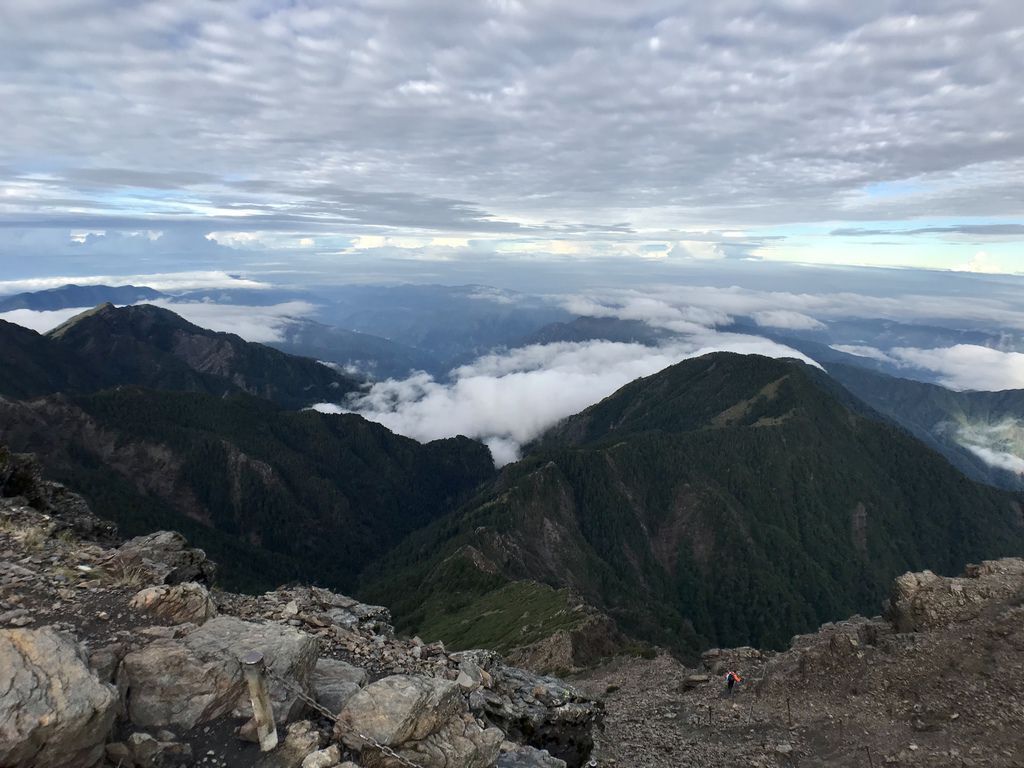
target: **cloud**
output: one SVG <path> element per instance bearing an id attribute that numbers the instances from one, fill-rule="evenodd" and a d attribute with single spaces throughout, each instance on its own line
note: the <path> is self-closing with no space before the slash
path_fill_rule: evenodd
<path id="1" fill-rule="evenodd" d="M 146 286 L 159 291 L 170 292 L 193 290 L 230 288 L 251 289 L 263 289 L 271 287 L 266 283 L 217 270 L 205 271 L 125 275 L 100 275 L 64 276 L 0 281 L 0 295 L 37 291 L 61 287 L 69 284 L 123 286 L 127 285 Z"/>
<path id="2" fill-rule="evenodd" d="M 1000 469 L 1021 474 L 1024 474 L 1024 459 L 1010 453 L 996 451 L 986 447 L 977 445 L 966 444 L 963 446 L 973 453 L 990 466 Z"/>
<path id="3" fill-rule="evenodd" d="M 297 319 L 315 313 L 317 307 L 309 302 L 293 301 L 267 306 L 251 306 L 205 302 L 178 302 L 167 300 L 155 300 L 148 303 L 166 308 L 198 326 L 216 331 L 233 333 L 250 342 L 268 343 L 284 340 L 284 330 Z"/>
<path id="4" fill-rule="evenodd" d="M 0 319 L 41 333 L 45 333 L 90 308 L 81 307 L 49 311 L 40 311 L 21 309 L 0 313 Z"/>
<path id="5" fill-rule="evenodd" d="M 479 358 L 474 363 L 452 370 L 450 383 L 440 382 L 423 372 L 405 379 L 379 382 L 349 404 L 347 410 L 326 402 L 313 407 L 323 412 L 353 411 L 398 433 L 424 441 L 462 434 L 483 441 L 489 446 L 499 467 L 517 458 L 521 447 L 561 420 L 602 399 L 636 378 L 651 375 L 681 360 L 717 350 L 799 358 L 816 365 L 805 356 L 787 347 L 758 337 L 710 332 L 661 347 L 604 341 L 533 345 Z"/>
<path id="6" fill-rule="evenodd" d="M 550 3 L 466 2 L 267 3 L 263 1 L 105 4 L 96 0 L 36 0 L 8 4 L 0 30 L 0 64 L 5 112 L 19 119 L 0 121 L 0 224 L 18 226 L 167 231 L 185 225 L 216 231 L 293 232 L 304 238 L 319 234 L 508 233 L 555 240 L 567 224 L 580 232 L 648 240 L 647 231 L 704 227 L 737 229 L 795 223 L 887 221 L 917 217 L 1020 217 L 1024 183 L 1024 110 L 1014 63 L 1024 55 L 1024 21 L 1016 0 L 901 1 L 864 3 L 729 0 L 713 3 L 583 0 Z M 677 231 L 678 256 L 714 260 L 752 249 L 700 243 Z"/>
<path id="7" fill-rule="evenodd" d="M 1006 418 L 1001 421 L 992 423 L 978 422 L 959 424 L 956 431 L 956 438 L 959 443 L 991 466 L 1011 472 L 1024 473 L 1024 458 L 1021 454 L 1024 443 L 1024 422 L 1011 418 Z"/>
<path id="8" fill-rule="evenodd" d="M 849 227 L 832 230 L 830 234 L 834 236 L 856 237 L 863 236 L 894 236 L 905 235 L 909 236 L 937 234 L 944 235 L 966 235 L 978 237 L 1011 237 L 1024 236 L 1024 224 L 1014 223 L 988 224 L 975 224 L 962 223 L 945 226 L 902 228 L 871 228 Z"/>
<path id="9" fill-rule="evenodd" d="M 650 297 L 631 292 L 615 292 L 611 296 L 597 297 L 578 295 L 566 297 L 563 301 L 563 307 L 573 314 L 595 317 L 612 317 L 625 320 L 639 320 L 657 328 L 661 328 L 678 333 L 700 333 L 717 325 L 724 325 L 732 322 L 732 318 L 724 312 L 711 308 L 674 303 L 670 300 Z"/>
<path id="10" fill-rule="evenodd" d="M 954 271 L 988 274 L 998 274 L 1007 273 L 1008 271 L 998 264 L 995 259 L 985 252 L 977 252 L 969 261 L 964 264 L 954 267 Z"/>
<path id="11" fill-rule="evenodd" d="M 935 372 L 943 385 L 958 390 L 973 390 L 996 391 L 1024 388 L 1024 353 L 1006 352 L 974 345 L 961 344 L 950 347 L 929 349 L 900 347 L 889 350 L 889 354 L 904 364 Z"/>
<path id="12" fill-rule="evenodd" d="M 822 330 L 826 328 L 824 324 L 806 314 L 790 310 L 767 310 L 753 313 L 752 317 L 757 325 L 763 327 L 799 330 Z"/>
<path id="13" fill-rule="evenodd" d="M 284 341 L 284 330 L 299 318 L 313 314 L 317 306 L 300 300 L 268 306 L 251 306 L 205 302 L 180 302 L 162 299 L 144 302 L 162 307 L 175 313 L 196 325 L 210 330 L 233 333 L 248 341 L 262 343 Z M 19 309 L 0 314 L 1 319 L 44 333 L 91 307 L 82 307 L 50 311 L 38 311 Z"/>
<path id="14" fill-rule="evenodd" d="M 898 361 L 881 350 L 874 347 L 863 345 L 849 345 L 835 344 L 830 346 L 833 350 L 856 356 L 872 359 L 891 364 L 898 364 Z"/>
<path id="15" fill-rule="evenodd" d="M 643 320 L 655 326 L 668 328 L 671 321 L 704 325 L 724 325 L 736 316 L 755 317 L 790 324 L 778 327 L 799 328 L 817 328 L 812 323 L 845 318 L 878 318 L 906 322 L 935 322 L 952 321 L 1024 330 L 1024 312 L 1017 296 L 1021 286 L 1013 283 L 1004 294 L 987 285 L 980 289 L 962 283 L 963 277 L 950 274 L 951 284 L 945 285 L 934 276 L 930 284 L 923 284 L 913 272 L 907 277 L 894 270 L 866 270 L 862 273 L 851 270 L 847 273 L 794 276 L 784 272 L 772 281 L 796 286 L 796 290 L 762 290 L 733 285 L 726 286 L 702 285 L 691 282 L 653 286 L 644 290 L 628 289 L 595 291 L 566 297 L 562 305 L 569 311 L 582 315 L 607 316 Z M 830 283 L 836 278 L 852 283 L 855 277 L 864 278 L 863 291 L 830 292 L 821 290 L 821 285 Z M 747 278 L 752 282 L 768 282 L 769 272 Z M 914 292 L 902 292 L 899 285 L 902 280 L 913 286 Z"/>

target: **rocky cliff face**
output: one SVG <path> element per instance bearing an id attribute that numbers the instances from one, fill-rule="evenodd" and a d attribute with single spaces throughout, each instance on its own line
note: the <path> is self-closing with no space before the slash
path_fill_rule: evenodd
<path id="1" fill-rule="evenodd" d="M 44 482 L 31 459 L 0 452 L 0 764 L 14 768 L 34 766 L 148 768 L 195 765 L 324 768 L 335 765 L 453 767 L 582 765 L 590 756 L 602 706 L 564 683 L 511 667 L 493 652 L 448 653 L 443 646 L 395 636 L 386 608 L 367 605 L 325 589 L 299 586 L 250 597 L 212 588 L 213 565 L 177 533 L 160 532 L 120 542 L 111 526 L 96 519 L 82 500 L 59 485 Z M 256 744 L 252 706 L 240 660 L 249 651 L 260 651 L 281 745 L 263 753 Z"/>

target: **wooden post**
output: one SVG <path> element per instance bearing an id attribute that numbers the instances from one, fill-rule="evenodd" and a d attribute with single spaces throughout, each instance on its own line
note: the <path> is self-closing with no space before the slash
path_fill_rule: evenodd
<path id="1" fill-rule="evenodd" d="M 790 698 L 787 696 L 786 700 L 788 717 L 788 726 L 791 728 L 793 724 L 792 719 L 791 705 Z"/>
<path id="2" fill-rule="evenodd" d="M 870 768 L 874 768 L 871 753 L 869 746 L 864 746 L 867 755 Z"/>
<path id="3" fill-rule="evenodd" d="M 263 654 L 258 651 L 250 651 L 240 661 L 249 690 L 261 751 L 266 752 L 274 749 L 278 744 L 278 736 L 274 719 L 272 705 L 266 682 L 264 660 Z"/>

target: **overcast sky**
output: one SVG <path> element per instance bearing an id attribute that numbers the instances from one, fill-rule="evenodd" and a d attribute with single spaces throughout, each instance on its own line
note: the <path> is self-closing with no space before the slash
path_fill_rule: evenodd
<path id="1" fill-rule="evenodd" d="M 673 261 L 752 259 L 1024 273 L 1024 4 L 1019 0 L 726 0 L 699 2 L 596 0 L 351 0 L 327 3 L 274 0 L 6 0 L 0 4 L 0 261 L 5 277 L 219 268 L 256 271 L 315 265 L 331 270 L 381 259 L 633 259 Z"/>

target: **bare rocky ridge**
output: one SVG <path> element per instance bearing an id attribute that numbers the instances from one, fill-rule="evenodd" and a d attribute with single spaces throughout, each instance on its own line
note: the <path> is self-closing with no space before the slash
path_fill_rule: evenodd
<path id="1" fill-rule="evenodd" d="M 665 654 L 652 661 L 620 658 L 587 674 L 576 683 L 592 695 L 604 697 L 607 708 L 606 729 L 597 746 L 600 757 L 621 766 L 872 766 L 1024 766 L 1024 560 L 1011 558 L 969 566 L 962 578 L 939 577 L 929 572 L 906 574 L 896 580 L 885 618 L 855 617 L 794 638 L 788 651 L 776 653 L 747 648 L 705 652 L 701 669 L 687 668 Z M 724 675 L 732 669 L 745 678 L 733 696 L 726 695 Z"/>
<path id="2" fill-rule="evenodd" d="M 119 543 L 111 526 L 96 519 L 81 499 L 59 486 L 43 481 L 33 460 L 1 450 L 0 459 L 0 764 L 14 768 L 34 766 L 148 768 L 183 766 L 326 768 L 337 765 L 451 767 L 582 765 L 589 757 L 603 712 L 600 704 L 561 682 L 512 667 L 492 652 L 448 653 L 443 646 L 395 636 L 388 611 L 315 586 L 284 588 L 256 597 L 212 589 L 213 565 L 178 534 L 163 531 Z M 281 746 L 263 755 L 256 746 L 250 701 L 238 659 L 251 649 L 263 653 Z"/>

